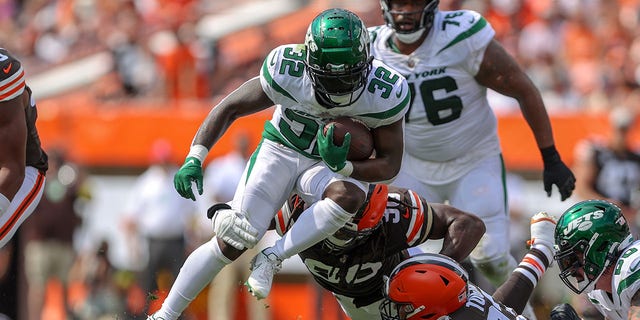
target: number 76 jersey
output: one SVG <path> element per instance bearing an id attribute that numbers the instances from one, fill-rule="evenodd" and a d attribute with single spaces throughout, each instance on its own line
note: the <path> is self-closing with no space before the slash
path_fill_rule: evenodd
<path id="1" fill-rule="evenodd" d="M 500 146 L 497 134 L 497 120 L 487 101 L 486 88 L 477 82 L 474 78 L 478 72 L 487 46 L 493 38 L 495 32 L 489 23 L 478 13 L 467 10 L 458 11 L 436 11 L 433 25 L 424 41 L 413 53 L 406 55 L 399 52 L 392 40 L 393 30 L 386 25 L 369 28 L 372 41 L 371 51 L 374 56 L 402 74 L 407 79 L 412 95 L 412 103 L 406 116 L 405 137 L 405 151 L 420 160 L 439 162 L 449 161 L 471 154 L 496 155 L 500 153 Z"/>

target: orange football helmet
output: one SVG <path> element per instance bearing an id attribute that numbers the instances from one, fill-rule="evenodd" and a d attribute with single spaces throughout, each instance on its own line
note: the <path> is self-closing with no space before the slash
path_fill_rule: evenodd
<path id="1" fill-rule="evenodd" d="M 468 274 L 457 262 L 450 258 L 439 254 L 423 253 L 412 257 L 404 261 L 394 268 L 389 277 L 385 277 L 385 285 L 384 290 L 385 300 L 380 307 L 382 319 L 388 320 L 409 319 L 423 319 L 436 320 L 455 311 L 465 304 L 467 300 Z"/>

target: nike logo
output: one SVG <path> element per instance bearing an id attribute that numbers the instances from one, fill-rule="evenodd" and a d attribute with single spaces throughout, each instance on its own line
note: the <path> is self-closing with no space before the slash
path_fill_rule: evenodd
<path id="1" fill-rule="evenodd" d="M 194 159 L 189 159 L 191 160 L 187 161 L 185 165 L 197 164 L 196 163 Z"/>
<path id="2" fill-rule="evenodd" d="M 326 164 L 328 168 L 332 170 L 334 172 L 340 171 L 339 170 L 337 166 L 333 166 L 328 164 Z"/>
<path id="3" fill-rule="evenodd" d="M 402 214 L 402 215 L 405 219 L 409 219 L 410 215 L 409 213 L 409 209 L 406 209 Z"/>
<path id="4" fill-rule="evenodd" d="M 396 94 L 397 98 L 400 98 L 402 96 L 403 88 L 401 85 L 400 88 L 398 92 Z"/>
<path id="5" fill-rule="evenodd" d="M 272 57 L 271 62 L 270 60 L 270 64 L 271 66 L 275 65 L 276 61 L 276 55 L 275 53 Z"/>
<path id="6" fill-rule="evenodd" d="M 472 17 L 470 21 L 469 22 L 470 24 L 474 23 L 475 19 L 475 17 Z"/>
<path id="7" fill-rule="evenodd" d="M 7 67 L 2 69 L 5 74 L 8 74 L 12 67 L 12 63 L 11 61 Z"/>

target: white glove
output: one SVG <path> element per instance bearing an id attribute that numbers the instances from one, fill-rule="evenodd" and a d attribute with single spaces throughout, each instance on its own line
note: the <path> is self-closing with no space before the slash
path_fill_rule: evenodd
<path id="1" fill-rule="evenodd" d="M 253 248 L 259 240 L 258 237 L 258 231 L 251 225 L 243 214 L 231 209 L 223 209 L 217 211 L 213 217 L 213 230 L 218 237 L 228 244 L 239 250 L 243 250 L 245 248 Z"/>
<path id="2" fill-rule="evenodd" d="M 556 224 L 556 220 L 545 212 L 540 212 L 531 217 L 530 224 L 530 232 L 531 238 L 527 243 L 532 246 L 535 244 L 543 245 L 553 252 L 554 244 L 554 235 Z"/>

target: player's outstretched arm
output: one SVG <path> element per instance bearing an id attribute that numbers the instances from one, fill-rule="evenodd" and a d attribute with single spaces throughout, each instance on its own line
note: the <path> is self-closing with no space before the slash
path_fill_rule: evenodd
<path id="1" fill-rule="evenodd" d="M 497 300 L 510 307 L 520 314 L 524 308 L 539 280 L 553 260 L 553 256 L 554 232 L 556 224 L 556 220 L 545 212 L 541 212 L 532 216 L 530 230 L 531 238 L 528 242 L 531 246 L 531 248 L 505 283 L 498 288 L 493 296 Z"/>
<path id="2" fill-rule="evenodd" d="M 542 156 L 544 164 L 543 181 L 545 190 L 549 197 L 551 194 L 553 184 L 557 185 L 562 201 L 570 197 L 575 187 L 575 177 L 569 168 L 565 165 L 555 147 L 551 124 L 540 93 L 531 80 L 514 59 L 497 41 L 492 40 L 486 49 L 483 61 L 475 78 L 480 84 L 517 100 L 522 113 L 533 133 Z"/>
<path id="3" fill-rule="evenodd" d="M 233 122 L 240 117 L 258 112 L 272 106 L 273 103 L 264 92 L 260 83 L 259 77 L 254 77 L 243 84 L 237 89 L 231 93 L 213 108 L 201 125 L 195 137 L 192 142 L 189 153 L 186 158 L 184 163 L 174 176 L 174 185 L 177 192 L 183 197 L 191 199 L 195 201 L 195 196 L 192 190 L 192 183 L 195 182 L 197 190 L 199 194 L 203 194 L 203 179 L 202 164 L 210 149 L 222 136 Z"/>

